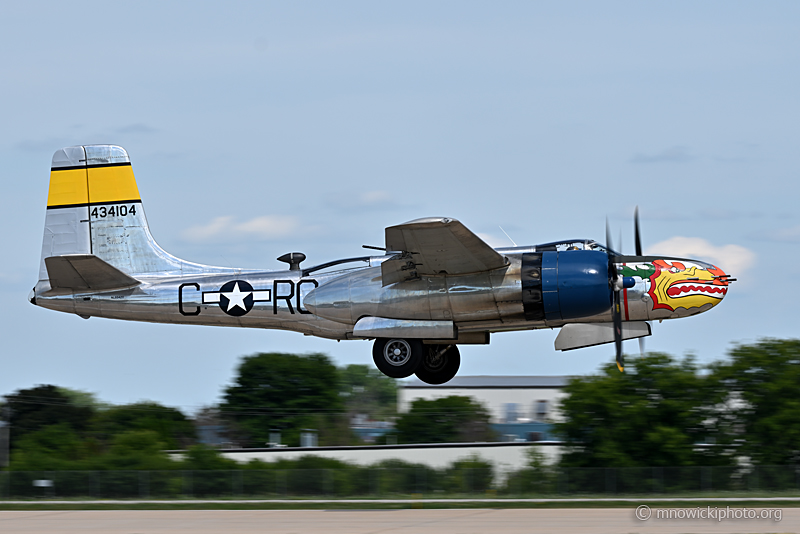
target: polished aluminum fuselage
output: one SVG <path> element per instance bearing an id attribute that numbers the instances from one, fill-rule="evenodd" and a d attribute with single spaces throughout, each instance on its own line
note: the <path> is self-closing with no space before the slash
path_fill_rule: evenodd
<path id="1" fill-rule="evenodd" d="M 135 288 L 103 292 L 51 290 L 45 285 L 36 289 L 35 303 L 44 307 L 82 316 L 164 323 L 244 327 L 288 330 L 331 339 L 352 339 L 353 327 L 360 317 L 371 316 L 399 319 L 453 321 L 460 332 L 495 332 L 555 327 L 574 322 L 611 322 L 610 304 L 608 312 L 578 319 L 527 321 L 523 312 L 520 272 L 522 253 L 535 251 L 535 247 L 508 249 L 497 249 L 509 259 L 507 267 L 488 272 L 456 276 L 433 276 L 382 287 L 380 263 L 385 257 L 373 258 L 368 267 L 314 273 L 308 277 L 298 270 L 270 271 L 253 271 L 204 267 L 202 273 L 159 275 L 150 274 L 132 275 L 142 283 Z M 218 293 L 223 285 L 233 281 L 245 281 L 257 292 L 269 292 L 269 300 L 256 301 L 245 314 L 236 317 L 226 313 L 223 306 L 204 295 Z M 636 285 L 624 292 L 624 320 L 635 321 L 672 318 L 691 314 L 653 310 L 648 292 L 649 279 L 637 279 Z M 340 291 L 341 297 L 328 309 L 312 313 L 306 308 L 306 297 L 317 287 Z"/>

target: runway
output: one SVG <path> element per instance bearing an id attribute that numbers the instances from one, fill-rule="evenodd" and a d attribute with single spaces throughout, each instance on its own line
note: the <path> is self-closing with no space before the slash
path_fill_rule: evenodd
<path id="1" fill-rule="evenodd" d="M 18 534 L 53 533 L 154 534 L 158 533 L 225 534 L 273 533 L 278 534 L 364 534 L 381 533 L 404 534 L 458 534 L 555 532 L 568 534 L 671 533 L 755 533 L 800 532 L 800 508 L 783 508 L 780 522 L 770 519 L 737 519 L 722 520 L 656 519 L 655 514 L 647 521 L 636 519 L 634 507 L 611 509 L 530 509 L 364 510 L 276 510 L 242 511 L 225 510 L 141 511 L 0 511 L 0 532 Z"/>

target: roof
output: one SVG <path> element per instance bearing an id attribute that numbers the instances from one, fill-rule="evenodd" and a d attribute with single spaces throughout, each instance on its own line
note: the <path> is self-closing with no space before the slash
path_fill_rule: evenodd
<path id="1" fill-rule="evenodd" d="M 567 376 L 508 376 L 478 375 L 476 376 L 457 376 L 445 384 L 437 385 L 431 385 L 423 382 L 415 377 L 409 380 L 399 381 L 399 387 L 405 389 L 484 389 L 507 388 L 537 388 L 560 389 L 566 386 L 571 377 Z"/>

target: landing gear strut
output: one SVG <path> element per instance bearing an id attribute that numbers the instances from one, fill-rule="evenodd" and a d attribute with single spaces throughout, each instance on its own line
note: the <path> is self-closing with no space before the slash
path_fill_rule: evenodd
<path id="1" fill-rule="evenodd" d="M 373 347 L 373 359 L 376 366 L 383 374 L 393 378 L 405 378 L 415 374 L 423 382 L 436 385 L 445 383 L 452 379 L 458 371 L 460 364 L 460 353 L 456 345 L 424 345 L 420 339 L 387 338 L 377 338 Z"/>
<path id="2" fill-rule="evenodd" d="M 422 359 L 415 372 L 416 376 L 423 382 L 436 385 L 445 383 L 452 379 L 457 373 L 460 365 L 460 353 L 456 345 L 424 345 L 425 351 Z"/>

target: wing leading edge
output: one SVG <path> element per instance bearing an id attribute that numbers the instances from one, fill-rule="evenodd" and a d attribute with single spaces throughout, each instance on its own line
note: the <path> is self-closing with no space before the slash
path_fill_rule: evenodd
<path id="1" fill-rule="evenodd" d="M 487 271 L 503 267 L 507 264 L 506 258 L 498 253 L 456 219 L 435 217 L 419 219 L 385 229 L 386 250 L 396 252 L 395 256 L 381 264 L 383 286 L 418 278 L 424 275 L 459 275 Z"/>

